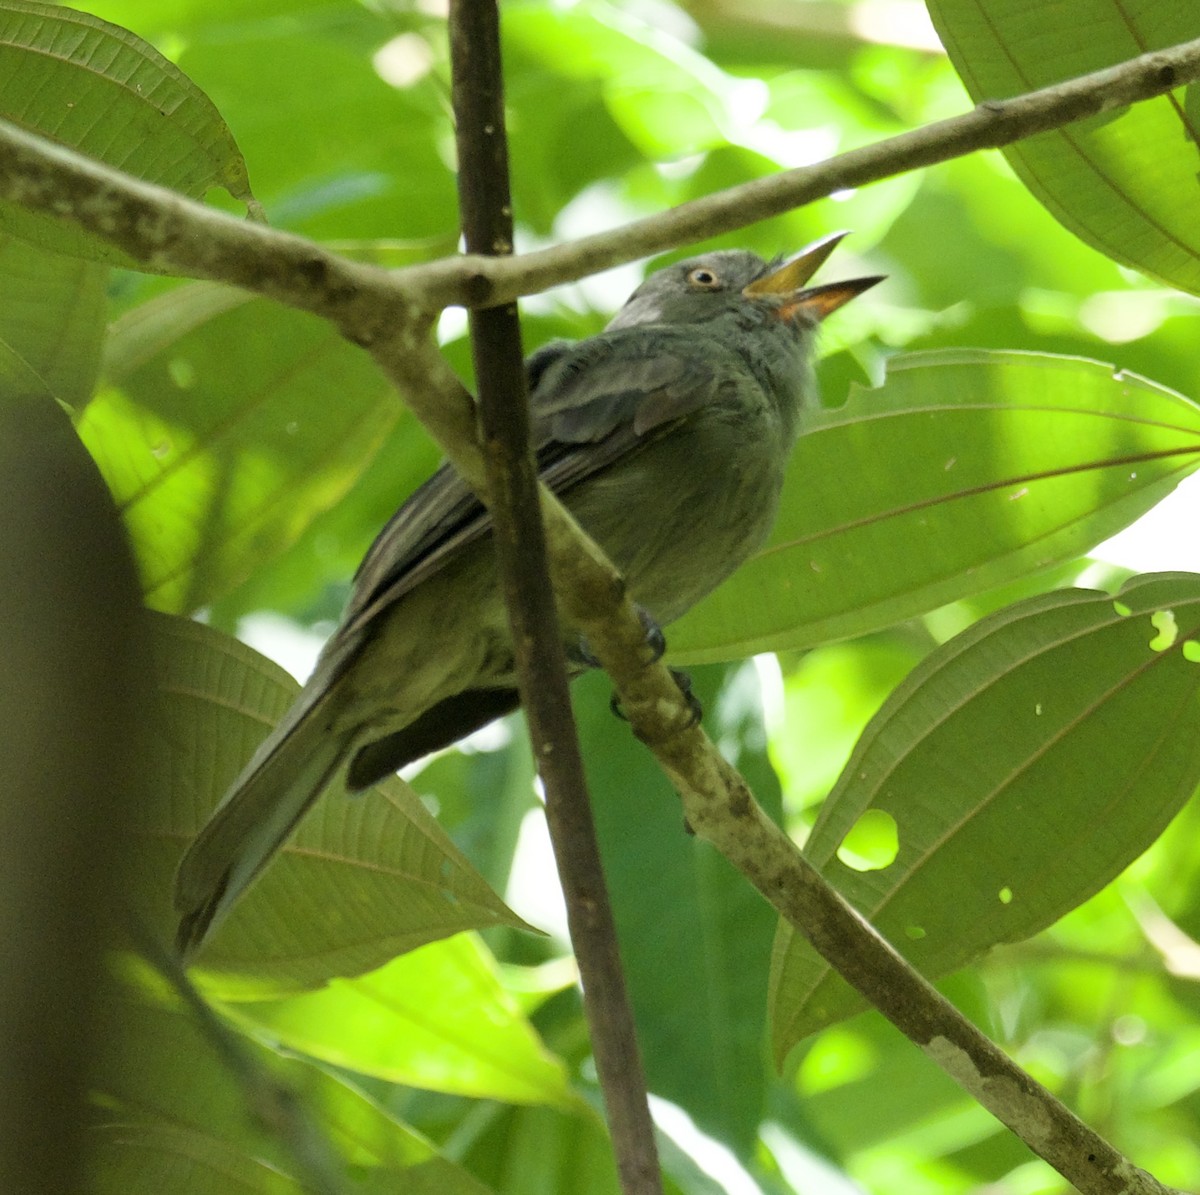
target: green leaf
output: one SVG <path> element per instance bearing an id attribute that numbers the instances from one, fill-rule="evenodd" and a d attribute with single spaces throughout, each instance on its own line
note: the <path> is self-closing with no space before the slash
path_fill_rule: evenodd
<path id="1" fill-rule="evenodd" d="M 132 1123 L 99 1125 L 89 1132 L 86 1142 L 89 1152 L 89 1190 L 99 1195 L 148 1195 L 169 1190 L 186 1191 L 191 1195 L 302 1195 L 306 1187 L 259 1158 L 233 1152 L 203 1130 L 167 1124 Z"/>
<path id="2" fill-rule="evenodd" d="M 1195 118 L 1197 88 L 1193 84 L 1182 103 L 1178 92 L 1104 114 L 1023 141 L 1003 151 L 1029 189 L 1066 228 L 1114 259 L 1192 293 L 1200 293 L 1200 231 L 1194 218 L 1200 157 Z M 1034 5 L 1021 0 L 929 0 L 930 12 L 953 63 L 974 101 L 1003 99 L 1120 63 L 1143 53 L 1200 37 L 1200 8 L 1190 3 L 1155 3 L 1132 6 L 1120 0 L 1061 0 Z"/>
<path id="3" fill-rule="evenodd" d="M 229 1010 L 240 1022 L 265 1029 L 273 1040 L 334 1065 L 409 1086 L 515 1103 L 536 1103 L 568 1108 L 574 1101 L 562 1061 L 549 1052 L 501 984 L 492 957 L 476 936 L 461 934 L 449 940 L 428 945 L 357 979 L 333 981 L 322 990 L 268 1003 L 242 1003 Z"/>
<path id="4" fill-rule="evenodd" d="M 1078 556 L 1139 517 L 1200 463 L 1200 407 L 1177 394 L 1098 362 L 1030 353 L 947 350 L 893 358 L 885 384 L 876 390 L 853 389 L 845 407 L 812 413 L 791 462 L 779 517 L 770 542 L 728 582 L 670 629 L 671 657 L 685 663 L 803 647 L 864 634 Z"/>
<path id="5" fill-rule="evenodd" d="M 457 234 L 452 122 L 449 118 L 444 71 L 435 68 L 409 88 L 388 85 L 375 67 L 400 28 L 425 35 L 434 62 L 445 58 L 445 20 L 395 12 L 391 6 L 305 1 L 285 13 L 241 1 L 228 4 L 228 15 L 210 17 L 207 4 L 188 15 L 198 25 L 180 56 L 181 64 L 216 97 L 253 169 L 257 190 L 269 203 L 273 221 L 325 242 L 350 238 L 430 238 L 419 257 L 454 252 Z"/>
<path id="6" fill-rule="evenodd" d="M 296 1148 L 310 1156 L 331 1155 L 335 1167 L 368 1181 L 368 1189 L 458 1195 L 484 1195 L 484 1187 L 441 1155 L 431 1143 L 343 1077 L 309 1061 L 234 1035 L 244 1068 L 236 1073 L 191 1016 L 163 991 L 161 980 L 144 972 L 139 994 L 114 982 L 105 995 L 108 1020 L 92 1079 L 97 1104 L 89 1158 L 93 1189 L 135 1195 L 174 1191 L 310 1191 L 297 1169 Z M 274 1120 L 263 1127 L 263 1084 L 284 1085 L 298 1099 L 291 1112 L 304 1115 L 303 1129 Z"/>
<path id="7" fill-rule="evenodd" d="M 958 1151 L 981 1149 L 988 1140 L 1007 1140 L 1017 1153 L 1025 1148 L 955 1084 L 882 1018 L 863 1018 L 830 1028 L 808 1041 L 797 1054 L 796 1088 L 804 1110 L 804 1128 L 823 1144 L 825 1152 L 834 1157 L 852 1156 L 859 1150 L 879 1150 L 883 1156 L 895 1141 L 920 1142 L 913 1147 L 928 1168 L 943 1165 Z M 949 982 L 956 1004 L 970 1016 L 988 1014 L 976 982 L 974 999 L 964 983 Z M 862 1188 L 853 1187 L 854 1195 L 862 1195 Z"/>
<path id="8" fill-rule="evenodd" d="M 358 799 L 333 790 L 319 800 L 298 831 L 199 956 L 206 988 L 221 997 L 246 999 L 317 986 L 334 976 L 359 974 L 376 968 L 403 952 L 463 930 L 498 924 L 525 927 L 485 883 L 406 784 L 395 777 Z M 282 670 L 229 636 L 188 620 L 154 616 L 153 625 L 159 647 L 161 705 L 150 762 L 156 777 L 157 801 L 139 813 L 137 854 L 140 868 L 139 904 L 147 921 L 169 935 L 175 921 L 169 906 L 170 880 L 183 848 L 199 828 L 262 737 L 294 699 L 299 687 Z"/>
<path id="9" fill-rule="evenodd" d="M 741 130 L 734 129 L 733 112 L 738 83 L 681 40 L 612 4 L 596 3 L 565 8 L 517 5 L 506 14 L 505 31 L 507 45 L 557 74 L 568 88 L 594 80 L 603 81 L 605 102 L 621 130 L 647 155 L 693 153 L 721 144 Z"/>
<path id="10" fill-rule="evenodd" d="M 347 343 L 327 322 L 220 286 L 197 284 L 179 287 L 133 310 L 115 324 L 107 349 L 105 386 L 83 414 L 78 428 L 123 510 L 141 570 L 148 604 L 174 612 L 190 612 L 215 600 L 296 541 L 317 515 L 335 505 L 360 477 L 389 433 L 416 425 L 393 390 L 363 351 Z"/>
<path id="11" fill-rule="evenodd" d="M 810 826 L 814 807 L 829 793 L 866 723 L 898 683 L 933 645 L 900 631 L 819 647 L 801 656 L 784 669 L 782 710 L 771 735 L 771 758 L 788 799 L 786 808 L 791 817 L 802 815 Z"/>
<path id="12" fill-rule="evenodd" d="M 91 263 L 59 257 L 15 238 L 0 235 L 0 354 L 29 381 L 37 378 L 37 388 L 71 407 L 81 407 L 91 395 L 99 367 L 101 342 L 105 327 L 107 269 Z"/>
<path id="13" fill-rule="evenodd" d="M 400 413 L 401 429 L 386 438 L 347 493 L 332 507 L 315 515 L 302 534 L 276 558 L 262 561 L 243 583 L 210 604 L 214 624 L 233 628 L 243 616 L 266 608 L 311 620 L 315 609 L 321 617 L 336 617 L 345 598 L 346 589 L 368 547 L 402 501 L 434 472 L 440 461 L 439 449 L 416 421 Z"/>
<path id="14" fill-rule="evenodd" d="M 0 0 L 0 117 L 139 178 L 201 200 L 210 188 L 220 187 L 258 212 L 250 191 L 246 165 L 232 135 L 210 100 L 176 67 L 133 33 L 83 12 L 30 0 Z M 118 264 L 136 264 L 98 238 L 11 203 L 0 203 L 0 230 L 57 252 Z"/>
<path id="15" fill-rule="evenodd" d="M 1105 886 L 1153 842 L 1200 782 L 1200 574 L 1163 574 L 1135 580 L 1118 597 L 1086 590 L 1062 590 L 1023 601 L 987 617 L 929 655 L 888 699 L 866 730 L 822 810 L 804 853 L 888 939 L 928 976 L 945 975 L 997 943 L 1016 941 L 1038 932 Z M 784 925 L 777 936 L 771 983 L 774 1046 L 779 1060 L 802 1037 L 860 1007 L 860 1000 L 800 936 Z M 881 870 L 855 871 L 838 861 L 838 848 L 857 823 L 874 810 L 891 815 L 899 831 L 896 861 Z"/>
<path id="16" fill-rule="evenodd" d="M 542 1107 L 496 1107 L 486 1116 L 477 1113 L 471 1125 L 473 1131 L 465 1140 L 466 1164 L 503 1195 L 621 1195 L 622 1189 L 614 1164 L 613 1147 L 599 1113 L 589 1107 L 578 1107 L 568 1112 Z M 682 1195 L 681 1189 L 668 1178 L 664 1184 L 665 1195 Z M 702 1187 L 688 1188 L 689 1195 L 709 1195 Z"/>
<path id="17" fill-rule="evenodd" d="M 614 1164 L 613 1147 L 599 1112 L 581 1104 L 567 1111 L 541 1107 L 496 1107 L 477 1110 L 471 1122 L 472 1131 L 465 1144 L 467 1164 L 502 1195 L 621 1195 L 622 1189 Z M 696 1133 L 681 1134 L 682 1144 L 665 1133 L 658 1134 L 658 1148 L 663 1171 L 663 1195 L 717 1195 L 729 1189 L 712 1176 L 711 1142 Z M 685 1150 L 693 1146 L 702 1160 L 693 1160 Z"/>

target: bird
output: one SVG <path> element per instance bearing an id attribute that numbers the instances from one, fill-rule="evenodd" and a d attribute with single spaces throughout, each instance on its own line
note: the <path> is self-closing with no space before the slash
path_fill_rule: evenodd
<path id="1" fill-rule="evenodd" d="M 816 328 L 825 317 L 882 279 L 877 276 L 806 286 L 846 233 L 836 233 L 815 242 L 785 262 L 741 250 L 717 250 L 670 264 L 648 276 L 601 333 L 578 342 L 554 341 L 527 358 L 532 437 L 539 476 L 612 560 L 650 627 L 666 627 L 724 581 L 767 537 L 775 519 L 787 462 L 816 393 L 812 361 Z M 178 952 L 186 961 L 195 954 L 287 839 L 324 789 L 361 790 L 519 706 L 512 643 L 496 574 L 489 513 L 453 468 L 444 464 L 400 506 L 370 547 L 356 573 L 345 610 L 301 693 L 251 757 L 182 857 L 174 881 Z M 588 659 L 578 628 L 562 628 L 574 674 L 584 671 Z"/>

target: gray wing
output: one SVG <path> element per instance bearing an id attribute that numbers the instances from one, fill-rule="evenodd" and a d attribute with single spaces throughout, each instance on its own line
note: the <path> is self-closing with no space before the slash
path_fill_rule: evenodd
<path id="1" fill-rule="evenodd" d="M 532 432 L 540 478 L 558 495 L 605 468 L 709 400 L 718 388 L 714 372 L 685 330 L 660 326 L 622 329 L 575 344 L 554 343 L 533 354 L 527 363 L 531 386 Z M 443 466 L 406 501 L 377 537 L 360 565 L 343 623 L 336 637 L 342 644 L 356 636 L 374 616 L 440 569 L 452 555 L 487 533 L 492 519 L 466 483 L 449 466 Z"/>

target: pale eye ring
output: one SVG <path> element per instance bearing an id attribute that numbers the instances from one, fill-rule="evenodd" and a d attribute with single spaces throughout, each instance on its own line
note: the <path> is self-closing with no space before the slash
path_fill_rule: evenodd
<path id="1" fill-rule="evenodd" d="M 687 276 L 688 283 L 697 289 L 713 291 L 721 289 L 722 283 L 717 273 L 708 267 L 699 266 L 690 270 Z"/>

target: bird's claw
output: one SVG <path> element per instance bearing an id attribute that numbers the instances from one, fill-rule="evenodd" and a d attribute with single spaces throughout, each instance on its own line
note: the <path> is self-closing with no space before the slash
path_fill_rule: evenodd
<path id="1" fill-rule="evenodd" d="M 586 638 L 581 635 L 576 643 L 567 649 L 568 660 L 570 664 L 577 665 L 586 669 L 596 669 L 601 667 L 600 662 L 591 650 Z"/>
<path id="2" fill-rule="evenodd" d="M 664 655 L 666 648 L 666 641 L 665 636 L 661 628 L 650 613 L 640 605 L 635 607 L 644 631 L 644 641 L 650 653 L 649 662 L 657 662 Z"/>
<path id="3" fill-rule="evenodd" d="M 639 605 L 634 605 L 644 632 L 644 642 L 648 651 L 647 663 L 657 662 L 666 651 L 666 638 L 661 628 L 650 613 Z M 571 663 L 587 668 L 600 668 L 601 663 L 592 651 L 585 636 L 581 635 L 576 643 L 568 649 L 568 657 Z"/>
<path id="4" fill-rule="evenodd" d="M 702 718 L 703 710 L 702 704 L 693 691 L 691 675 L 681 669 L 669 668 L 670 673 L 680 691 L 688 710 L 689 716 L 689 721 L 684 729 L 690 729 L 699 724 Z"/>
<path id="5" fill-rule="evenodd" d="M 622 707 L 618 693 L 614 690 L 610 695 L 609 705 L 611 713 L 622 721 L 628 722 L 629 720 Z"/>

